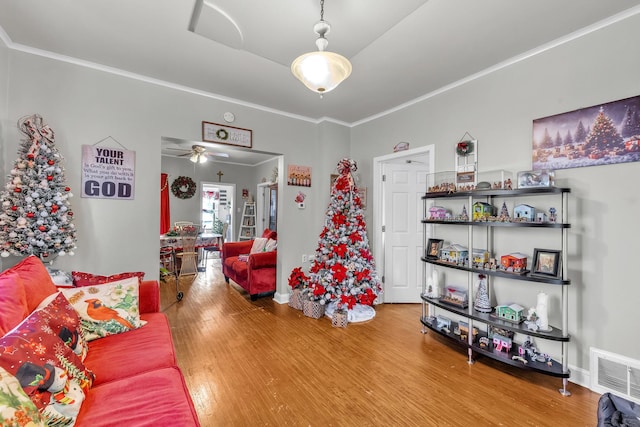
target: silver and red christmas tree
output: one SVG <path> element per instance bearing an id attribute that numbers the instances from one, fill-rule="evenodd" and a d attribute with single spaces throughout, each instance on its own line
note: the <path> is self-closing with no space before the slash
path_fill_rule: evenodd
<path id="1" fill-rule="evenodd" d="M 324 303 L 336 301 L 339 307 L 351 309 L 355 304 L 372 305 L 382 290 L 376 271 L 373 257 L 370 251 L 360 196 L 352 173 L 358 170 L 355 161 L 345 158 L 340 161 L 337 167 L 339 174 L 331 189 L 330 202 L 326 212 L 325 226 L 321 232 L 314 262 L 310 268 L 308 296 L 312 299 Z"/>
<path id="2" fill-rule="evenodd" d="M 68 199 L 73 195 L 66 183 L 62 163 L 64 159 L 55 146 L 53 129 L 43 123 L 43 119 L 38 114 L 20 119 L 18 127 L 26 137 L 18 148 L 18 156 L 8 176 L 5 188 L 0 194 L 0 255 L 5 258 L 10 255 L 23 256 L 34 254 L 44 261 L 52 261 L 55 257 L 67 254 L 72 255 L 76 247 L 76 229 L 72 223 L 73 215 Z"/>

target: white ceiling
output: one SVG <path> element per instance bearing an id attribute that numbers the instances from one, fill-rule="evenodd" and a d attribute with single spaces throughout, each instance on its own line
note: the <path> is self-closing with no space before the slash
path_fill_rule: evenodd
<path id="1" fill-rule="evenodd" d="M 321 99 L 295 79 L 290 72 L 289 64 L 297 56 L 315 48 L 313 26 L 319 19 L 319 0 L 206 0 L 193 33 L 189 27 L 200 0 L 85 0 L 72 2 L 60 0 L 3 0 L 0 4 L 0 36 L 10 48 L 126 72 L 210 94 L 227 100 L 316 121 L 324 118 L 347 124 L 354 124 L 403 105 L 518 58 L 640 12 L 640 0 L 352 0 L 325 0 L 325 19 L 333 25 L 328 37 L 329 49 L 350 58 L 354 72 L 344 83 Z"/>

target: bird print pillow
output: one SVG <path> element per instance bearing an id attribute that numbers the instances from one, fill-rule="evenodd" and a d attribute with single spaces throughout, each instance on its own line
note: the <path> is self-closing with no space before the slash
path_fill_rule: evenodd
<path id="1" fill-rule="evenodd" d="M 74 288 L 60 289 L 79 315 L 85 339 L 89 341 L 111 335 L 122 333 L 142 326 L 147 323 L 140 319 L 139 306 L 139 281 L 137 277 L 132 277 L 127 279 L 99 285 Z"/>

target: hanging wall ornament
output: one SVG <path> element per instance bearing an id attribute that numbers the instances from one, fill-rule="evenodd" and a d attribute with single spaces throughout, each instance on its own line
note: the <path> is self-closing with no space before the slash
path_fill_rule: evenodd
<path id="1" fill-rule="evenodd" d="M 196 191 L 197 186 L 195 182 L 189 177 L 184 176 L 180 176 L 174 180 L 171 186 L 171 190 L 174 196 L 181 199 L 188 199 L 194 196 Z"/>

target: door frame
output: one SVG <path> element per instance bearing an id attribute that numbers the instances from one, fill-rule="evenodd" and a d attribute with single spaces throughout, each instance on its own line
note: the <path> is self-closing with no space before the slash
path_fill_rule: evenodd
<path id="1" fill-rule="evenodd" d="M 227 232 L 227 236 L 233 236 L 233 230 L 235 230 L 235 220 L 234 210 L 236 209 L 235 205 L 236 183 L 211 182 L 207 181 L 201 181 L 200 202 L 200 208 L 199 217 L 202 218 L 203 202 L 202 192 L 205 192 L 205 187 L 208 188 L 212 187 L 217 188 L 223 187 L 226 189 L 230 189 L 232 194 L 228 195 L 229 199 L 227 199 L 231 202 L 230 217 L 230 221 L 229 226 Z M 225 241 L 233 241 L 232 237 L 228 240 L 224 235 Z"/>
<path id="2" fill-rule="evenodd" d="M 426 164 L 431 172 L 435 171 L 435 145 L 432 144 L 408 150 L 376 157 L 373 160 L 373 254 L 376 264 L 379 276 L 381 280 L 389 276 L 384 270 L 386 257 L 385 234 L 383 227 L 386 223 L 385 213 L 386 203 L 388 203 L 387 196 L 385 193 L 382 179 L 385 172 L 385 165 L 391 163 L 395 164 L 410 163 L 410 161 L 420 161 Z M 385 288 L 385 282 L 382 283 L 383 291 Z"/>

